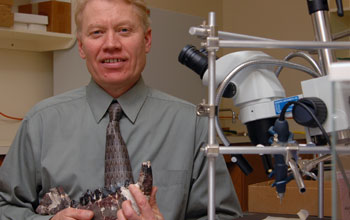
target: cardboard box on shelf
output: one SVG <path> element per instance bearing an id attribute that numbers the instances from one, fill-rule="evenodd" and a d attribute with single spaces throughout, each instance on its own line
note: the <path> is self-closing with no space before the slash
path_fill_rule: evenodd
<path id="1" fill-rule="evenodd" d="M 11 13 L 11 8 L 10 7 L 6 5 L 1 5 L 0 3 L 0 14 L 7 14 Z"/>
<path id="2" fill-rule="evenodd" d="M 287 186 L 285 195 L 281 202 L 277 196 L 276 191 L 274 187 L 271 187 L 273 180 L 263 182 L 249 185 L 248 188 L 248 212 L 266 213 L 287 214 L 295 214 L 302 209 L 304 209 L 308 211 L 310 215 L 318 216 L 318 181 L 304 180 L 306 191 L 305 193 L 301 194 L 294 180 L 288 183 Z M 324 188 L 324 216 L 332 216 L 331 193 L 331 181 L 325 181 Z"/>
<path id="3" fill-rule="evenodd" d="M 26 4 L 24 5 L 19 5 L 18 7 L 18 11 L 19 13 L 34 14 L 38 14 L 38 5 L 36 4 Z"/>
<path id="4" fill-rule="evenodd" d="M 47 27 L 46 25 L 31 23 L 32 24 L 28 24 L 27 27 L 28 30 L 37 31 L 42 31 L 46 32 Z"/>
<path id="5" fill-rule="evenodd" d="M 45 2 L 39 2 L 38 5 L 38 14 L 41 15 L 45 15 L 49 17 L 49 22 L 47 27 L 47 31 L 63 33 L 67 33 L 70 34 L 71 32 L 71 3 L 67 2 L 55 1 L 47 1 Z"/>
<path id="6" fill-rule="evenodd" d="M 46 16 L 33 14 L 19 13 L 15 12 L 17 13 L 14 13 L 14 24 L 13 29 L 18 30 L 29 30 L 42 31 L 46 31 L 47 26 L 48 22 L 48 17 Z"/>
<path id="7" fill-rule="evenodd" d="M 7 5 L 0 5 L 0 27 L 12 27 L 14 23 L 14 15 L 11 11 L 11 8 Z"/>
<path id="8" fill-rule="evenodd" d="M 0 27 L 12 27 L 14 23 L 14 17 L 13 13 L 9 14 L 0 14 Z"/>
<path id="9" fill-rule="evenodd" d="M 13 0 L 0 0 L 0 5 L 5 5 L 9 7 L 12 7 L 14 2 Z"/>
<path id="10" fill-rule="evenodd" d="M 40 24 L 47 25 L 48 23 L 48 18 L 47 16 L 31 14 L 21 13 L 14 13 L 14 20 L 15 22 L 26 23 Z"/>
<path id="11" fill-rule="evenodd" d="M 339 189 L 339 199 L 337 200 L 341 201 L 337 204 L 340 209 L 340 215 L 343 220 L 348 219 L 350 219 L 350 202 L 349 193 L 350 193 L 347 187 L 347 185 L 341 172 L 342 171 L 337 171 L 337 182 Z M 345 173 L 346 176 L 344 177 L 347 178 L 349 181 L 350 175 L 350 170 L 346 170 Z"/>
<path id="12" fill-rule="evenodd" d="M 44 2 L 48 0 L 31 0 L 31 3 L 35 3 Z M 65 2 L 69 2 L 70 4 L 71 0 L 55 0 L 58 1 Z"/>
<path id="13" fill-rule="evenodd" d="M 28 30 L 28 25 L 27 23 L 15 22 L 14 21 L 13 28 L 15 30 L 22 30 L 22 31 L 24 30 Z"/>

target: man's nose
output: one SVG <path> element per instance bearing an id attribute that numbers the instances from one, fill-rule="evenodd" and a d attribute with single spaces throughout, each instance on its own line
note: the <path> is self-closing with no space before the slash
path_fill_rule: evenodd
<path id="1" fill-rule="evenodd" d="M 116 33 L 111 31 L 111 32 L 106 33 L 105 41 L 104 44 L 104 48 L 107 49 L 120 49 L 121 47 L 121 43 L 119 38 Z"/>

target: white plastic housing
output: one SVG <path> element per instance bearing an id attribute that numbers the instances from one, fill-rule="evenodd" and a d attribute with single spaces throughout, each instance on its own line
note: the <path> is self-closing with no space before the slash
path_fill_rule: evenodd
<path id="1" fill-rule="evenodd" d="M 325 76 L 303 81 L 301 84 L 304 97 L 317 97 L 323 100 L 327 107 L 328 115 L 326 120 L 323 125 L 326 132 L 329 133 L 332 131 L 332 120 L 331 116 L 332 108 L 332 94 L 331 81 L 329 80 L 329 76 Z M 335 103 L 335 115 L 334 119 L 335 121 L 334 126 L 335 124 L 334 131 L 342 131 L 350 129 L 349 121 L 350 123 L 350 108 L 349 104 L 350 90 L 350 82 L 335 82 L 335 97 L 334 101 Z M 322 134 L 319 128 L 313 128 L 310 131 L 310 136 Z"/>
<path id="2" fill-rule="evenodd" d="M 285 98 L 285 91 L 273 71 L 276 66 L 268 65 L 255 65 L 243 69 L 234 76 L 231 80 L 237 87 L 237 92 L 233 98 L 234 105 L 240 108 L 240 112 L 239 117 L 242 123 L 247 123 L 247 122 L 276 116 L 275 110 L 273 105 L 271 102 L 277 99 Z M 264 59 L 272 59 L 269 55 L 259 51 L 240 51 L 225 55 L 216 61 L 216 84 L 217 88 L 219 85 L 232 70 L 241 64 L 251 60 Z M 206 71 L 203 77 L 203 84 L 207 86 L 208 84 L 208 71 Z"/>

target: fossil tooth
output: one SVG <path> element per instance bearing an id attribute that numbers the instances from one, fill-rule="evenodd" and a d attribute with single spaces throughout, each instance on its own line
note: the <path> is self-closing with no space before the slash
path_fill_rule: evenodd
<path id="1" fill-rule="evenodd" d="M 57 187 L 56 188 L 52 188 L 49 192 L 45 194 L 40 203 L 42 205 L 40 205 L 36 208 L 37 213 L 45 213 L 49 215 L 50 215 L 54 214 L 63 209 L 70 206 L 71 200 L 62 187 Z"/>

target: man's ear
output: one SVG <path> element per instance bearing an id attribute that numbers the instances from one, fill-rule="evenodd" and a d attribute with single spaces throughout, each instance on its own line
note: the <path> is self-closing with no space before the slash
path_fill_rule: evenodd
<path id="1" fill-rule="evenodd" d="M 85 51 L 84 53 L 82 42 L 80 38 L 77 38 L 78 47 L 79 51 L 79 54 L 82 59 L 85 59 L 86 58 Z"/>
<path id="2" fill-rule="evenodd" d="M 153 29 L 149 28 L 148 29 L 145 33 L 145 50 L 147 54 L 149 52 L 151 48 L 152 38 L 152 30 Z"/>

